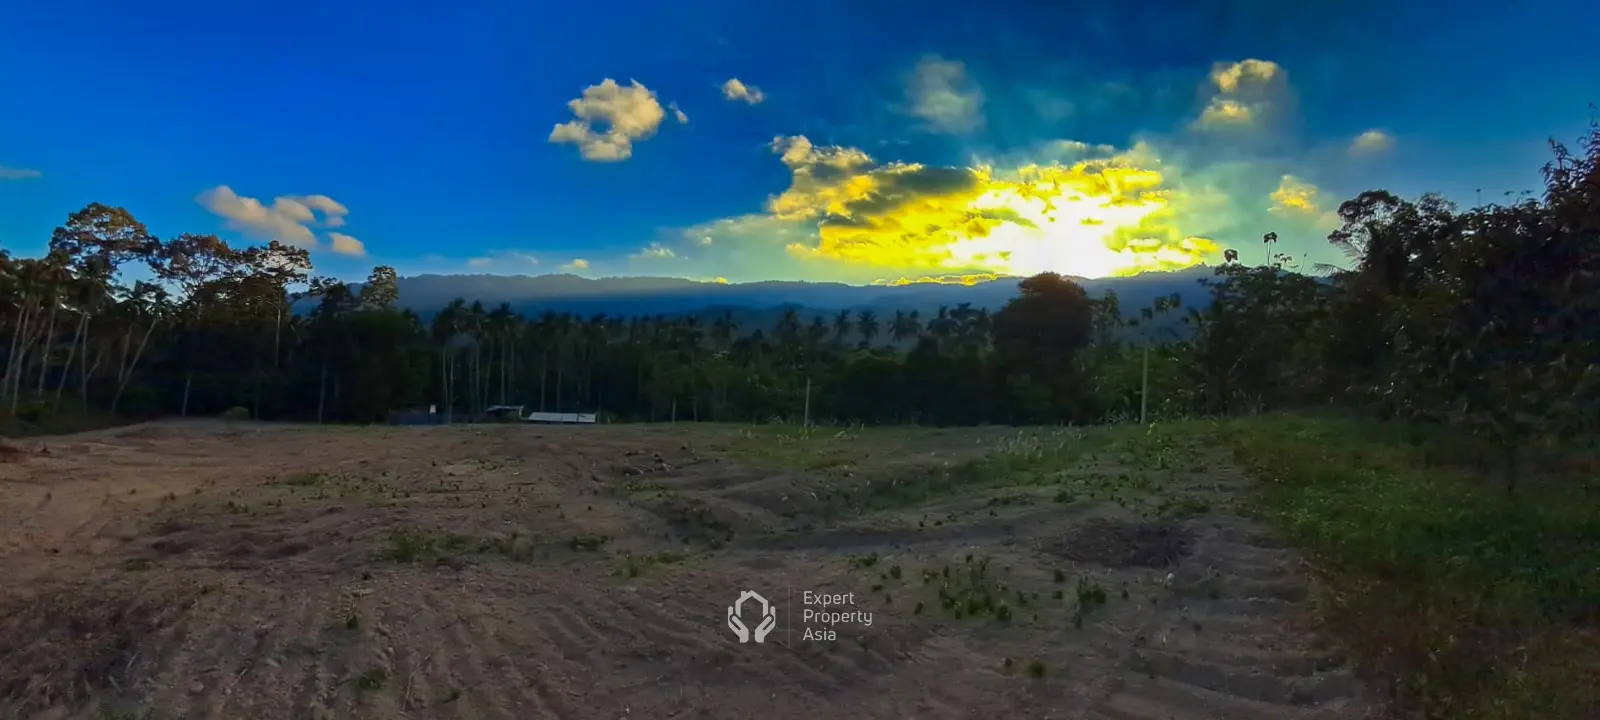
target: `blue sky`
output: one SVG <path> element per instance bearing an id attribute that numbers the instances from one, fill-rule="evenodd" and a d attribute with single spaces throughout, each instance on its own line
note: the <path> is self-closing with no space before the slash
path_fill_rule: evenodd
<path id="1" fill-rule="evenodd" d="M 1308 261 L 1336 260 L 1324 240 L 1339 200 L 1373 186 L 1409 194 L 1440 190 L 1466 205 L 1537 187 L 1547 138 L 1576 139 L 1600 95 L 1600 5 L 1588 0 L 1444 4 L 1305 1 L 991 3 L 873 1 L 790 4 L 723 2 L 576 4 L 478 1 L 375 5 L 338 0 L 246 3 L 68 1 L 11 4 L 0 40 L 0 246 L 32 255 L 69 213 L 93 201 L 125 206 L 158 234 L 215 233 L 237 243 L 281 239 L 311 245 L 318 272 L 356 279 L 381 262 L 408 274 L 427 272 L 638 274 L 697 278 L 867 281 L 1048 270 L 1095 276 L 1211 261 L 1227 246 L 1258 256 L 1262 232 L 1278 232 L 1280 249 Z"/>

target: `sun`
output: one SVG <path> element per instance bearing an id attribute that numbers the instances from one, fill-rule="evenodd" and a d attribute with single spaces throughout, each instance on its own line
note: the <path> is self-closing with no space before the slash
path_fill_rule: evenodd
<path id="1" fill-rule="evenodd" d="M 1202 238 L 1182 237 L 1172 221 L 1171 192 L 1161 189 L 1162 176 L 1156 171 L 1082 164 L 1075 166 L 1031 166 L 1019 170 L 1017 182 L 998 181 L 971 203 L 975 210 L 995 215 L 997 210 L 1013 220 L 992 228 L 985 235 L 963 239 L 948 246 L 951 264 L 1012 275 L 1030 275 L 1048 271 L 1087 278 L 1122 276 L 1153 270 L 1175 269 L 1200 264 L 1217 249 L 1215 243 Z"/>

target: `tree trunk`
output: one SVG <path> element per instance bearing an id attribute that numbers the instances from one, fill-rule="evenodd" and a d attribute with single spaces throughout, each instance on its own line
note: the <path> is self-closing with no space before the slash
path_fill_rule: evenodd
<path id="1" fill-rule="evenodd" d="M 13 350 L 9 356 L 4 381 L 0 383 L 0 387 L 11 394 L 11 414 L 15 415 L 19 408 L 23 361 L 26 356 L 29 344 L 27 339 L 28 323 L 30 319 L 28 296 L 24 295 L 24 302 L 19 305 L 19 313 L 18 328 L 12 344 Z"/>
<path id="2" fill-rule="evenodd" d="M 54 401 L 54 407 L 59 410 L 63 392 L 69 376 L 73 361 L 77 352 L 79 343 L 86 326 L 88 317 L 87 311 L 83 311 L 75 328 L 74 336 L 69 348 L 69 353 L 63 365 L 62 371 L 57 383 Z"/>
<path id="3" fill-rule="evenodd" d="M 84 407 L 88 408 L 89 398 L 89 386 L 91 377 L 94 371 L 98 369 L 101 358 L 100 354 L 96 356 L 92 366 L 89 361 L 89 338 L 91 327 L 87 316 L 84 321 L 84 331 L 81 339 L 82 347 L 80 358 L 80 399 Z"/>
<path id="4" fill-rule="evenodd" d="M 273 363 L 272 368 L 275 372 L 280 369 L 279 358 L 281 351 L 281 334 L 284 306 L 280 304 L 277 308 L 274 325 Z"/>
<path id="5" fill-rule="evenodd" d="M 148 343 L 149 339 L 158 323 L 157 318 L 152 318 L 132 356 L 127 362 L 127 366 L 119 378 L 117 389 L 110 406 L 110 412 L 114 415 L 118 407 L 121 398 Z"/>
<path id="6" fill-rule="evenodd" d="M 8 345 L 7 360 L 4 374 L 0 376 L 0 397 L 4 397 L 10 393 L 11 376 L 16 372 L 15 366 L 23 336 L 26 320 L 27 295 L 23 294 L 21 300 L 17 306 L 17 325 Z M 15 406 L 13 406 L 13 414 L 15 411 Z"/>
<path id="7" fill-rule="evenodd" d="M 36 385 L 36 395 L 42 397 L 45 391 L 45 384 L 51 356 L 54 348 L 54 327 L 58 304 L 53 298 L 52 303 L 46 327 L 41 354 L 39 360 L 39 370 Z"/>

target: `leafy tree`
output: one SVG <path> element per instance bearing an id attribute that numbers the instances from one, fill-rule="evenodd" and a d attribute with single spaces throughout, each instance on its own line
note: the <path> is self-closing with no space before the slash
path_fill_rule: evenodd
<path id="1" fill-rule="evenodd" d="M 1018 377 L 1013 386 L 1014 392 L 1028 393 L 1039 392 L 1058 400 L 1064 399 L 1076 379 L 1072 361 L 1089 343 L 1094 322 L 1092 303 L 1082 287 L 1056 273 L 1044 273 L 1019 282 L 1019 295 L 993 317 L 992 330 L 997 360 L 1009 373 Z M 963 308 L 957 319 L 959 325 L 967 325 L 968 312 Z"/>

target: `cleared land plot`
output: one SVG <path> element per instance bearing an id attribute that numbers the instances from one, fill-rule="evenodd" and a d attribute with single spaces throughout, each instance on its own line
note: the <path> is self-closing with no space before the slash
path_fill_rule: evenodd
<path id="1" fill-rule="evenodd" d="M 54 439 L 0 461 L 0 714 L 54 717 L 420 718 L 817 717 L 968 718 L 981 715 L 1100 719 L 1349 718 L 1367 715 L 1369 702 L 1339 653 L 1310 631 L 1297 559 L 1232 507 L 1248 482 L 1216 453 L 1123 431 L 969 429 L 839 431 L 730 426 L 335 428 L 194 422 L 153 424 Z M 777 609 L 777 625 L 764 644 L 739 644 L 727 624 L 728 607 L 747 589 L 762 593 Z M 872 624 L 805 622 L 805 591 L 849 595 Z M 751 627 L 759 621 L 748 602 L 741 618 Z"/>

